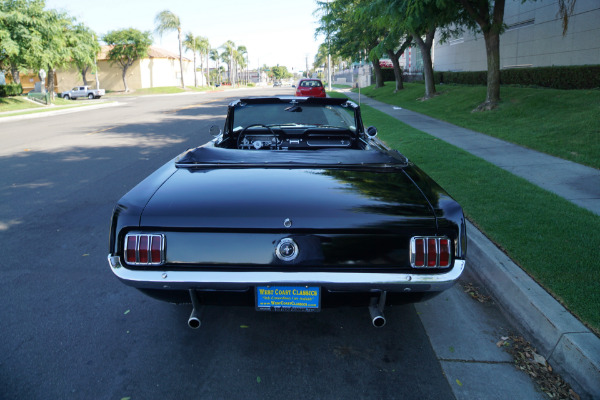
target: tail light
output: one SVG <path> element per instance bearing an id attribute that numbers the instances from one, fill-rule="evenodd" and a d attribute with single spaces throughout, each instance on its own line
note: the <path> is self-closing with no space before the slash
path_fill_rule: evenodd
<path id="1" fill-rule="evenodd" d="M 132 265 L 160 265 L 164 263 L 165 257 L 165 239 L 163 234 L 127 234 L 124 241 L 124 253 L 126 263 Z"/>
<path id="2" fill-rule="evenodd" d="M 412 268 L 446 268 L 450 266 L 451 260 L 451 240 L 445 237 L 412 237 L 410 244 L 410 260 Z"/>

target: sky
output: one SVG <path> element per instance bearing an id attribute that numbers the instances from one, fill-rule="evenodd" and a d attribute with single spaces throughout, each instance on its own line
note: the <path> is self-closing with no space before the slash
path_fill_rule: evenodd
<path id="1" fill-rule="evenodd" d="M 323 37 L 315 38 L 315 32 L 318 26 L 318 17 L 313 14 L 317 7 L 315 0 L 163 0 L 46 0 L 46 9 L 55 9 L 67 12 L 101 36 L 111 30 L 134 28 L 144 31 L 151 31 L 155 45 L 178 54 L 177 32 L 163 34 L 162 39 L 155 31 L 155 15 L 166 9 L 179 16 L 184 34 L 190 32 L 197 36 L 207 37 L 212 48 L 219 48 L 230 39 L 237 46 L 246 45 L 251 70 L 263 65 L 272 66 L 277 65 L 286 66 L 290 72 L 305 71 L 307 59 L 310 68 Z M 193 55 L 189 52 L 186 56 L 191 59 Z"/>

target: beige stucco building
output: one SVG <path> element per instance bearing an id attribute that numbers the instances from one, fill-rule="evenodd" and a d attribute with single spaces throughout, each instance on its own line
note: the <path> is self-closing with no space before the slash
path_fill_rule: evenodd
<path id="1" fill-rule="evenodd" d="M 126 78 L 129 89 L 149 88 L 181 85 L 179 55 L 154 46 L 150 46 L 147 58 L 138 60 L 128 69 Z M 111 91 L 124 91 L 124 86 L 122 76 L 122 70 L 118 64 L 110 63 L 107 56 L 111 46 L 103 46 L 97 62 L 100 88 Z M 67 90 L 75 86 L 84 84 L 80 73 L 75 67 L 57 70 L 57 79 L 58 91 Z M 194 74 L 193 61 L 183 57 L 183 66 L 184 82 L 186 86 L 194 86 Z M 90 85 L 95 87 L 95 75 L 89 72 L 86 77 Z M 197 72 L 198 85 L 203 85 L 205 80 L 201 72 Z"/>

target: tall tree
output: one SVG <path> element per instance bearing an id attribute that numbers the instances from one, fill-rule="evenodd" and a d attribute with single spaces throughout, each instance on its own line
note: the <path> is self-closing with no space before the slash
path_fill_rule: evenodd
<path id="1" fill-rule="evenodd" d="M 217 49 L 210 49 L 209 54 L 210 59 L 214 61 L 215 62 L 215 66 L 217 73 L 217 81 L 220 86 L 221 82 L 221 71 L 219 67 L 219 62 L 221 57 Z"/>
<path id="2" fill-rule="evenodd" d="M 221 59 L 227 64 L 228 68 L 228 79 L 231 85 L 235 87 L 235 77 L 233 74 L 234 57 L 235 45 L 234 41 L 228 40 L 220 47 L 224 50 L 221 54 Z"/>
<path id="3" fill-rule="evenodd" d="M 184 49 L 192 51 L 193 55 L 193 59 L 194 81 L 194 86 L 197 87 L 197 75 L 196 58 L 196 54 L 200 48 L 200 37 L 194 35 L 190 32 L 188 32 L 185 37 L 183 43 Z"/>
<path id="4" fill-rule="evenodd" d="M 332 50 L 327 43 L 321 43 L 315 56 L 313 63 L 313 68 L 317 69 L 315 68 L 325 65 L 326 68 L 331 67 L 332 71 L 334 70 L 336 65 L 338 65 L 343 61 L 341 57 L 336 53 L 331 51 Z M 329 66 L 329 57 L 331 60 L 331 66 Z"/>
<path id="5" fill-rule="evenodd" d="M 10 69 L 15 84 L 20 82 L 19 71 L 24 70 L 47 70 L 48 89 L 54 97 L 55 68 L 64 67 L 73 60 L 85 62 L 97 52 L 99 46 L 92 32 L 81 24 L 75 25 L 76 21 L 65 13 L 54 10 L 44 10 L 44 0 L 1 0 L 0 5 L 0 62 L 4 68 Z"/>
<path id="6" fill-rule="evenodd" d="M 379 4 L 385 4 L 389 13 L 383 21 L 389 17 L 410 34 L 420 50 L 423 63 L 423 72 L 425 83 L 425 91 L 424 100 L 433 97 L 436 93 L 433 70 L 432 48 L 436 31 L 440 32 L 443 41 L 454 33 L 454 24 L 460 21 L 460 8 L 454 0 L 391 0 L 389 3 L 383 0 L 377 0 Z"/>
<path id="7" fill-rule="evenodd" d="M 47 69 L 47 87 L 50 94 L 54 99 L 54 88 L 56 69 L 68 65 L 72 58 L 73 28 L 73 18 L 64 13 L 53 10 L 43 12 L 40 33 L 41 33 L 40 40 L 36 42 L 40 47 L 31 53 L 29 65 L 33 70 Z"/>
<path id="8" fill-rule="evenodd" d="M 288 70 L 286 66 L 281 66 L 277 65 L 270 68 L 270 72 L 269 76 L 273 77 L 273 79 L 278 80 L 286 79 L 291 77 L 293 76 Z"/>
<path id="9" fill-rule="evenodd" d="M 101 48 L 98 42 L 97 35 L 89 28 L 82 23 L 81 23 L 74 26 L 71 37 L 70 44 L 72 58 L 76 65 L 82 76 L 83 84 L 87 86 L 88 82 L 86 76 L 88 70 L 92 68 L 94 73 L 99 73 L 96 69 L 96 58 Z"/>
<path id="10" fill-rule="evenodd" d="M 380 42 L 378 46 L 371 50 L 373 54 L 380 57 L 386 53 L 392 62 L 396 85 L 394 93 L 403 89 L 403 77 L 401 68 L 399 63 L 399 59 L 406 49 L 411 46 L 413 42 L 413 38 L 409 28 L 401 23 L 392 23 L 385 18 L 381 18 L 382 6 L 377 2 L 371 2 L 365 6 L 359 7 L 358 15 L 363 19 L 370 20 L 377 26 L 381 28 L 387 28 L 384 37 Z"/>
<path id="11" fill-rule="evenodd" d="M 147 56 L 149 47 L 152 43 L 151 33 L 148 31 L 142 32 L 133 28 L 111 31 L 104 35 L 102 39 L 106 44 L 112 46 L 108 54 L 108 57 L 112 64 L 118 64 L 122 70 L 122 76 L 125 92 L 129 91 L 126 79 L 127 70 L 138 60 Z"/>
<path id="12" fill-rule="evenodd" d="M 155 20 L 156 27 L 155 31 L 159 34 L 160 38 L 166 32 L 177 31 L 178 35 L 179 49 L 180 72 L 181 74 L 181 84 L 182 88 L 185 88 L 183 69 L 182 42 L 182 32 L 181 23 L 179 17 L 170 11 L 168 10 L 163 10 L 156 15 Z"/>
<path id="13" fill-rule="evenodd" d="M 487 62 L 487 90 L 485 102 L 479 105 L 477 110 L 489 110 L 495 108 L 498 104 L 500 100 L 500 35 L 504 28 L 503 18 L 504 19 L 505 0 L 479 1 L 459 0 L 467 14 L 472 19 L 468 26 L 474 28 L 473 20 L 479 26 L 484 38 L 486 50 Z"/>
<path id="14" fill-rule="evenodd" d="M 487 63 L 487 87 L 486 100 L 476 108 L 477 111 L 494 109 L 498 104 L 500 100 L 500 36 L 505 27 L 504 22 L 505 0 L 459 0 L 464 12 L 462 24 L 474 31 L 480 30 L 483 35 L 485 43 Z M 576 0 L 558 0 L 558 14 L 562 20 L 563 24 L 563 35 L 565 35 L 567 30 L 569 18 L 573 11 Z"/>
<path id="15" fill-rule="evenodd" d="M 199 36 L 200 42 L 198 48 L 199 53 L 201 58 L 201 70 L 202 68 L 203 60 L 206 60 L 206 82 L 208 86 L 209 84 L 209 67 L 208 62 L 210 49 L 210 45 L 209 41 L 207 37 Z"/>
<path id="16" fill-rule="evenodd" d="M 413 39 L 412 35 L 408 34 L 401 39 L 401 45 L 395 48 L 390 45 L 385 46 L 386 52 L 388 56 L 392 62 L 396 84 L 396 89 L 395 87 L 394 94 L 400 90 L 404 89 L 403 82 L 403 74 L 402 70 L 400 66 L 399 59 L 406 50 L 406 49 L 410 47 Z"/>
<path id="17" fill-rule="evenodd" d="M 243 71 L 246 66 L 246 62 L 247 50 L 246 46 L 240 45 L 235 49 L 233 53 L 234 57 L 234 61 L 236 66 L 236 77 L 238 78 L 238 82 L 239 82 L 243 79 L 239 79 L 240 74 L 243 78 Z M 238 67 L 240 71 L 240 72 L 239 76 L 238 74 Z"/>
<path id="18" fill-rule="evenodd" d="M 372 21 L 361 16 L 359 9 L 369 4 L 371 0 L 336 0 L 332 2 L 317 1 L 321 15 L 320 25 L 315 34 L 323 34 L 329 37 L 332 51 L 343 57 L 348 57 L 354 59 L 361 53 L 366 51 L 372 64 L 375 73 L 376 81 L 375 88 L 384 86 L 379 61 L 379 57 L 375 54 L 370 54 L 371 50 L 377 46 L 384 37 L 386 29 L 375 25 Z"/>
<path id="19" fill-rule="evenodd" d="M 44 0 L 0 0 L 0 67 L 10 71 L 14 83 L 20 83 L 20 71 L 32 68 L 32 56 L 43 50 L 42 41 L 44 39 L 43 32 L 48 30 L 47 23 L 49 23 L 46 13 Z"/>

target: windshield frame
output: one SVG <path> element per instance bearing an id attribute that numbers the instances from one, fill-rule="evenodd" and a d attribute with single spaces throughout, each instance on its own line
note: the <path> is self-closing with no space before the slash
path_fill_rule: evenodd
<path id="1" fill-rule="evenodd" d="M 329 110 L 338 110 L 346 112 L 351 111 L 352 115 L 348 115 L 348 121 L 353 120 L 353 130 L 346 126 L 332 127 L 332 124 L 305 124 L 291 125 L 291 120 L 288 125 L 284 124 L 278 124 L 273 121 L 267 121 L 261 116 L 262 120 L 254 122 L 255 123 L 279 127 L 286 129 L 310 129 L 314 128 L 333 129 L 337 130 L 342 129 L 349 131 L 358 138 L 364 134 L 364 127 L 362 123 L 359 106 L 355 103 L 346 99 L 336 98 L 327 98 L 293 97 L 269 97 L 243 98 L 235 101 L 229 104 L 228 112 L 223 134 L 225 138 L 230 135 L 234 136 L 241 129 L 236 122 L 235 113 L 250 105 L 272 105 L 280 107 L 283 109 L 295 107 L 330 107 Z M 289 109 L 290 116 L 292 116 L 296 113 Z"/>

